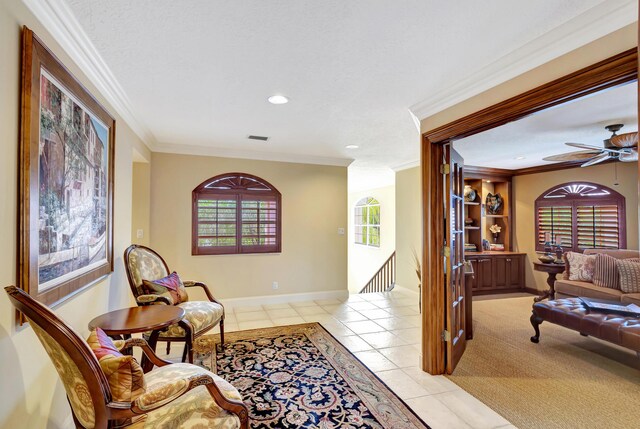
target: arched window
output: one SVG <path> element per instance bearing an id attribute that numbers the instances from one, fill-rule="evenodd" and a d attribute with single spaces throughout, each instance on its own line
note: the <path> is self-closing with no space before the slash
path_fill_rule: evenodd
<path id="1" fill-rule="evenodd" d="M 375 199 L 371 197 L 365 197 L 357 202 L 355 209 L 355 219 L 354 223 L 355 235 L 355 243 L 376 247 L 380 247 L 380 203 Z"/>
<path id="2" fill-rule="evenodd" d="M 192 195 L 192 255 L 255 253 L 276 253 L 281 251 L 281 193 L 266 181 L 258 177 L 243 173 L 227 173 L 210 178 L 194 189 Z"/>
<path id="3" fill-rule="evenodd" d="M 548 190 L 538 197 L 535 202 L 536 220 L 536 250 L 543 251 L 545 241 L 549 240 L 561 244 L 565 251 L 570 250 L 580 252 L 588 248 L 626 248 L 626 238 L 625 197 L 619 193 L 607 187 L 593 183 L 585 182 L 572 182 L 556 186 Z"/>

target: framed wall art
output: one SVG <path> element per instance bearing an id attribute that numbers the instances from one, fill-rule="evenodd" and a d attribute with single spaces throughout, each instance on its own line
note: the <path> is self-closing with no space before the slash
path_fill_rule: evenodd
<path id="1" fill-rule="evenodd" d="M 20 202 L 19 206 L 18 269 L 18 285 L 39 301 L 47 305 L 55 305 L 113 271 L 113 193 L 115 122 L 113 118 L 29 29 L 24 26 L 22 42 L 22 87 L 19 174 Z"/>

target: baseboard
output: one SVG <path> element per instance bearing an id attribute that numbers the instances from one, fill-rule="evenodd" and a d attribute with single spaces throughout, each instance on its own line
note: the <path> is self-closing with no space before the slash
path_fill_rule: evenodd
<path id="1" fill-rule="evenodd" d="M 316 292 L 289 294 L 285 294 L 237 298 L 221 299 L 220 300 L 227 310 L 237 307 L 255 306 L 295 302 L 321 300 L 328 300 L 332 299 L 345 300 L 349 295 L 349 291 L 345 289 L 343 290 L 336 290 Z"/>
<path id="2" fill-rule="evenodd" d="M 526 287 L 525 288 L 524 287 L 526 293 L 527 292 L 534 295 L 540 295 L 544 292 L 539 290 L 538 290 L 534 288 Z"/>
<path id="3" fill-rule="evenodd" d="M 396 284 L 393 290 L 395 292 L 399 292 L 406 295 L 413 297 L 417 297 L 419 296 L 419 292 L 417 290 L 413 290 Z"/>

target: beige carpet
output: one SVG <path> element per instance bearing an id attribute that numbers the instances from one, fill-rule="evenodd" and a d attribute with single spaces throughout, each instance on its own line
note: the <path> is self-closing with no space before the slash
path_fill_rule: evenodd
<path id="1" fill-rule="evenodd" d="M 448 378 L 499 413 L 520 429 L 589 428 L 640 428 L 640 361 L 634 353 L 595 339 L 582 337 L 576 332 L 545 322 L 541 325 L 540 344 L 532 344 L 529 339 L 534 333 L 529 321 L 533 297 L 489 300 L 474 302 L 474 339 L 468 342 L 466 351 L 453 375 Z"/>

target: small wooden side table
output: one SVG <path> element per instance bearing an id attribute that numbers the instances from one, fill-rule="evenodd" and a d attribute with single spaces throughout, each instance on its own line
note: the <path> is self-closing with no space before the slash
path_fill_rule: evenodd
<path id="1" fill-rule="evenodd" d="M 534 298 L 534 302 L 539 302 L 547 298 L 551 299 L 555 299 L 555 289 L 554 287 L 557 275 L 564 272 L 565 268 L 564 264 L 547 263 L 537 262 L 533 261 L 535 271 L 545 272 L 548 274 L 547 283 L 549 286 L 549 290 L 543 292 L 541 296 Z"/>
<path id="2" fill-rule="evenodd" d="M 112 337 L 118 337 L 122 336 L 125 339 L 131 338 L 131 334 L 152 331 L 149 341 L 151 347 L 155 352 L 155 347 L 159 335 L 162 330 L 174 324 L 181 322 L 185 314 L 185 310 L 177 306 L 157 305 L 134 307 L 116 310 L 106 313 L 91 320 L 88 325 L 89 329 L 92 330 L 99 326 L 106 334 Z M 153 367 L 144 354 L 141 364 L 144 371 L 147 372 Z"/>

